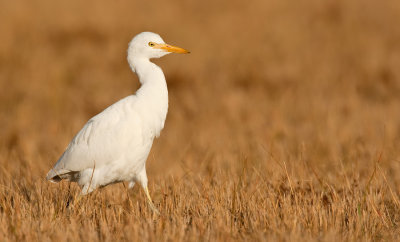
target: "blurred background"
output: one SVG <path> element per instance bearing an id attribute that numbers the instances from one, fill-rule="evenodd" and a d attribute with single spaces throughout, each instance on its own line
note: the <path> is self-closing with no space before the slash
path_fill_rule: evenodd
<path id="1" fill-rule="evenodd" d="M 400 67 L 400 3 L 396 0 L 377 1 L 369 0 L 312 0 L 296 1 L 266 0 L 197 1 L 191 0 L 153 1 L 100 1 L 0 0 L 0 165 L 4 173 L 17 174 L 24 169 L 32 170 L 27 176 L 42 181 L 46 173 L 86 121 L 116 101 L 135 92 L 139 85 L 136 75 L 131 72 L 126 60 L 127 43 L 138 33 L 146 30 L 159 33 L 166 42 L 191 50 L 191 55 L 170 55 L 155 62 L 163 68 L 169 87 L 170 106 L 165 128 L 152 150 L 148 163 L 149 180 L 172 175 L 182 175 L 189 171 L 199 174 L 212 174 L 216 171 L 233 172 L 245 161 L 256 167 L 263 167 L 266 175 L 274 179 L 275 160 L 286 161 L 291 175 L 298 179 L 310 179 L 309 170 L 298 168 L 304 163 L 311 165 L 333 182 L 337 181 L 336 171 L 343 169 L 356 178 L 366 179 L 381 152 L 381 163 L 396 187 L 400 181 Z"/>

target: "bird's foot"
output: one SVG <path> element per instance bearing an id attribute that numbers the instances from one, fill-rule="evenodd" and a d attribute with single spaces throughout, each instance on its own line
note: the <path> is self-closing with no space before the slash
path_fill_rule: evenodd
<path id="1" fill-rule="evenodd" d="M 151 209 L 155 214 L 160 215 L 159 211 L 158 210 L 155 206 L 154 203 L 153 203 L 147 187 L 147 185 L 144 190 L 145 190 L 145 195 L 146 193 L 148 203 Z"/>

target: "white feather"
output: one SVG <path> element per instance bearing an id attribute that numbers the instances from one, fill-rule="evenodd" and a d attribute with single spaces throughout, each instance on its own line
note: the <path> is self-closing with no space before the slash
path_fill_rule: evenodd
<path id="1" fill-rule="evenodd" d="M 142 85 L 136 94 L 127 97 L 110 106 L 102 112 L 90 119 L 72 140 L 65 151 L 47 175 L 47 179 L 54 182 L 64 179 L 75 181 L 82 187 L 82 194 L 88 193 L 101 186 L 123 181 L 130 181 L 131 186 L 138 181 L 143 187 L 147 187 L 146 162 L 154 138 L 158 137 L 164 126 L 168 108 L 168 92 L 165 78 L 161 69 L 148 59 L 162 57 L 170 52 L 150 47 L 149 42 L 165 44 L 159 35 L 147 31 L 138 35 L 130 42 L 128 50 L 128 61 L 133 71 L 136 72 Z"/>

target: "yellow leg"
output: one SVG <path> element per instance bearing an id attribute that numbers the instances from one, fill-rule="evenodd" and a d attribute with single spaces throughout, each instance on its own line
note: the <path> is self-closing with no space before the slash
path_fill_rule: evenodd
<path id="1" fill-rule="evenodd" d="M 147 185 L 144 189 L 146 195 L 148 200 L 148 203 L 153 212 L 157 214 L 161 214 L 159 212 L 153 203 L 147 187 Z"/>

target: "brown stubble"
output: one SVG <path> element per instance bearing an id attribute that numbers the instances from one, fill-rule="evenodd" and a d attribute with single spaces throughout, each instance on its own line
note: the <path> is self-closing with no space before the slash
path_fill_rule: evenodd
<path id="1" fill-rule="evenodd" d="M 62 2 L 44 1 L 0 1 L 0 240 L 119 241 L 195 241 L 240 240 L 317 241 L 394 240 L 399 233 L 400 137 L 400 30 L 396 24 L 400 21 L 400 6 L 396 0 L 380 1 L 277 1 L 167 1 L 120 1 L 111 4 L 92 1 L 70 1 Z M 163 68 L 169 85 L 170 108 L 164 131 L 155 143 L 148 160 L 149 189 L 160 216 L 154 215 L 147 205 L 145 195 L 139 187 L 129 190 L 120 183 L 98 190 L 76 202 L 80 191 L 76 184 L 47 182 L 44 177 L 72 138 L 88 119 L 122 97 L 132 94 L 139 84 L 126 63 L 126 44 L 137 32 L 148 31 L 159 32 L 166 42 L 189 49 L 192 54 L 170 56 L 154 61 Z"/>

